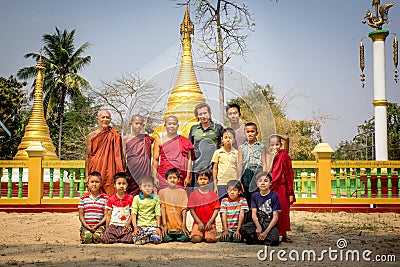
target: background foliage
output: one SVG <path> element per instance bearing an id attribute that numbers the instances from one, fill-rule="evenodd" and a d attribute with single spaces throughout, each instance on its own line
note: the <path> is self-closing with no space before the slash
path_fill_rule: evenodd
<path id="1" fill-rule="evenodd" d="M 311 152 L 318 143 L 322 141 L 321 136 L 321 129 L 322 121 L 318 116 L 310 120 L 292 120 L 288 119 L 285 113 L 285 103 L 280 102 L 276 96 L 272 86 L 268 84 L 264 86 L 255 83 L 254 89 L 250 90 L 248 94 L 260 94 L 265 98 L 257 101 L 269 103 L 268 104 L 272 112 L 276 127 L 276 133 L 290 136 L 290 147 L 289 152 L 293 160 L 313 160 L 315 158 Z M 257 123 L 257 119 L 249 107 L 248 103 L 243 99 L 248 96 L 244 96 L 244 98 L 235 98 L 229 101 L 228 104 L 235 103 L 239 104 L 241 106 L 242 120 L 243 123 L 249 122 L 253 122 Z"/>
<path id="2" fill-rule="evenodd" d="M 339 160 L 343 159 L 354 160 L 372 160 L 375 158 L 374 151 L 374 116 L 357 127 L 358 134 L 351 140 L 345 140 L 340 142 L 333 155 L 334 158 Z M 396 103 L 388 103 L 387 110 L 387 127 L 388 149 L 388 160 L 400 160 L 400 106 Z"/>
<path id="3" fill-rule="evenodd" d="M 18 149 L 18 146 L 23 136 L 26 125 L 28 121 L 30 111 L 27 107 L 27 98 L 25 92 L 21 89 L 27 84 L 19 82 L 12 76 L 7 79 L 3 77 L 0 77 L 0 119 L 2 122 L 11 133 L 11 138 L 0 126 L 0 159 L 11 159 L 16 153 Z"/>

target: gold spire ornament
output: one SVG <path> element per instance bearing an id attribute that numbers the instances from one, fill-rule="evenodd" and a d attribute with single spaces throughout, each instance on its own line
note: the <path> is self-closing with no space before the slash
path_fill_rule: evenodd
<path id="1" fill-rule="evenodd" d="M 26 149 L 30 146 L 32 142 L 36 142 L 39 141 L 45 149 L 43 158 L 46 160 L 59 160 L 55 152 L 55 148 L 50 137 L 49 130 L 46 122 L 44 117 L 43 104 L 43 77 L 42 73 L 45 69 L 42 59 L 41 51 L 40 56 L 35 68 L 37 71 L 36 83 L 34 91 L 34 100 L 33 104 L 32 113 L 28 123 L 25 129 L 25 132 L 20 144 L 18 147 L 18 151 L 14 159 L 17 160 L 28 160 L 28 155 Z"/>
<path id="2" fill-rule="evenodd" d="M 360 66 L 361 72 L 360 79 L 362 84 L 362 88 L 364 88 L 365 84 L 365 74 L 363 73 L 365 66 L 364 48 L 364 46 L 362 42 L 361 40 L 359 49 L 360 51 Z"/>
<path id="3" fill-rule="evenodd" d="M 192 54 L 191 50 L 192 36 L 194 33 L 194 26 L 190 18 L 189 13 L 188 5 L 186 5 L 186 9 L 183 21 L 180 26 L 180 37 L 183 49 L 180 69 L 178 77 L 169 97 L 166 110 L 163 117 L 163 122 L 167 116 L 173 115 L 177 117 L 179 121 L 179 126 L 178 133 L 187 137 L 190 131 L 190 127 L 198 122 L 194 115 L 194 109 L 196 105 L 206 101 L 199 85 L 194 71 Z M 160 137 L 164 131 L 164 127 L 162 123 L 155 128 L 153 135 L 155 137 Z"/>
<path id="4" fill-rule="evenodd" d="M 380 0 L 372 0 L 372 6 L 375 10 L 375 16 L 372 14 L 370 10 L 367 11 L 363 21 L 362 22 L 362 23 L 366 23 L 371 27 L 376 29 L 377 30 L 382 30 L 382 25 L 386 23 L 387 25 L 388 21 L 388 14 L 389 8 L 393 6 L 395 4 L 391 3 L 385 4 L 380 5 Z"/>

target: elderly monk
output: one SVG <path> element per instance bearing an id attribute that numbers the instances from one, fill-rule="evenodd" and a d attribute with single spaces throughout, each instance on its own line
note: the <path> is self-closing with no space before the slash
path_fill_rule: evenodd
<path id="1" fill-rule="evenodd" d="M 140 193 L 139 185 L 139 179 L 144 176 L 151 176 L 151 146 L 154 140 L 155 139 L 147 134 L 143 133 L 144 123 L 144 118 L 140 115 L 136 114 L 132 116 L 131 124 L 131 134 L 127 135 L 123 137 L 123 149 L 126 160 L 127 165 L 128 181 L 127 193 L 134 196 Z"/>
<path id="2" fill-rule="evenodd" d="M 124 164 L 122 150 L 122 139 L 120 134 L 117 130 L 110 126 L 111 120 L 111 114 L 106 110 L 101 110 L 98 114 L 97 120 L 100 128 L 88 134 L 86 141 L 86 163 L 85 170 L 87 179 L 89 173 L 96 171 L 100 173 L 103 181 L 102 185 L 105 192 L 108 196 L 112 196 L 115 192 L 115 189 L 113 179 L 115 173 L 124 171 Z M 86 179 L 84 183 L 87 183 Z"/>

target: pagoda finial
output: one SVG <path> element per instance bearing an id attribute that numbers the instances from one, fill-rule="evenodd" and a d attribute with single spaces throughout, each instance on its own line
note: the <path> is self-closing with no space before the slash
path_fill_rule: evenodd
<path id="1" fill-rule="evenodd" d="M 14 159 L 23 160 L 28 159 L 28 155 L 26 150 L 32 142 L 40 141 L 45 149 L 44 155 L 44 159 L 49 160 L 57 160 L 58 158 L 55 152 L 55 148 L 50 137 L 49 130 L 46 122 L 44 117 L 43 104 L 43 76 L 42 72 L 46 69 L 42 59 L 42 50 L 41 48 L 38 61 L 35 67 L 37 74 L 35 83 L 34 94 L 34 99 L 32 111 L 32 114 L 26 127 L 24 135 L 18 148 L 18 151 Z"/>
<path id="2" fill-rule="evenodd" d="M 38 61 L 35 67 L 36 70 L 44 71 L 46 69 L 42 59 L 42 48 L 40 48 L 40 52 Z"/>
<path id="3" fill-rule="evenodd" d="M 194 33 L 194 26 L 190 18 L 189 11 L 189 6 L 187 3 L 184 17 L 180 27 L 180 31 L 182 46 L 182 56 L 180 69 L 178 77 L 168 99 L 167 107 L 163 117 L 164 119 L 170 115 L 173 115 L 177 117 L 179 121 L 179 126 L 178 133 L 186 137 L 189 133 L 189 130 L 191 126 L 198 122 L 194 115 L 194 109 L 196 105 L 206 101 L 201 90 L 195 74 L 191 49 L 191 38 Z M 162 123 L 155 130 L 153 136 L 160 137 L 164 131 L 164 127 Z"/>
<path id="4" fill-rule="evenodd" d="M 186 10 L 185 13 L 184 18 L 180 26 L 181 41 L 183 42 L 185 38 L 189 38 L 189 40 L 194 33 L 194 26 L 190 18 L 189 11 L 189 5 L 187 2 L 186 6 Z"/>

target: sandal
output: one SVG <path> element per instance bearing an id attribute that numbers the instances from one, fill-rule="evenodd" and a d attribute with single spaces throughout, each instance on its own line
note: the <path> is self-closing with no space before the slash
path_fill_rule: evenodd
<path id="1" fill-rule="evenodd" d="M 288 236 L 283 236 L 281 242 L 293 243 L 293 240 L 287 237 Z"/>

